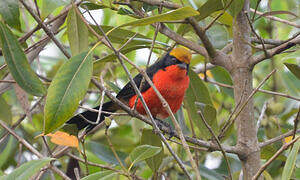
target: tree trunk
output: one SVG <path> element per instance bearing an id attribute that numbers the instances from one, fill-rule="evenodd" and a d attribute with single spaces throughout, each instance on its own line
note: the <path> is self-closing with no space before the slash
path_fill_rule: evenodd
<path id="1" fill-rule="evenodd" d="M 233 80 L 234 88 L 235 103 L 238 104 L 242 96 L 242 100 L 240 104 L 244 103 L 251 93 L 253 89 L 252 82 L 253 84 L 252 69 L 250 62 L 252 52 L 250 44 L 250 37 L 251 29 L 248 22 L 245 12 L 249 10 L 249 0 L 245 0 L 244 8 L 237 16 L 234 22 L 233 29 L 233 43 L 232 64 L 232 68 L 230 71 Z M 258 143 L 257 135 L 256 122 L 254 118 L 254 111 L 253 100 L 251 99 L 240 114 L 236 120 L 237 130 L 237 147 L 239 147 L 244 154 L 239 157 L 242 162 L 243 175 L 243 179 L 248 180 L 253 177 L 260 167 L 260 151 Z"/>

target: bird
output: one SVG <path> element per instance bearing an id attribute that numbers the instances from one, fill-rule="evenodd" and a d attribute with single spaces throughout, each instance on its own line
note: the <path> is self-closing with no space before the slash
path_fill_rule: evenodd
<path id="1" fill-rule="evenodd" d="M 146 73 L 152 81 L 154 85 L 168 103 L 173 113 L 175 113 L 181 108 L 185 93 L 189 86 L 189 77 L 188 75 L 190 62 L 192 55 L 190 51 L 184 47 L 176 47 L 171 50 L 165 55 L 146 69 Z M 169 116 L 169 114 L 162 105 L 161 101 L 154 90 L 146 80 L 143 80 L 143 75 L 140 73 L 133 78 L 135 83 L 140 89 L 142 95 L 154 119 L 160 122 Z M 127 105 L 131 108 L 135 107 L 136 111 L 145 116 L 146 112 L 140 99 L 137 95 L 131 83 L 129 81 L 119 92 L 116 97 L 118 99 Z M 65 123 L 70 124 L 76 124 L 78 131 L 86 128 L 87 132 L 93 129 L 98 124 L 87 122 L 89 121 L 96 122 L 98 117 L 98 112 L 90 111 L 85 111 L 73 117 Z M 103 122 L 106 117 L 111 115 L 104 112 L 115 112 L 121 109 L 115 102 L 111 101 L 102 104 L 102 111 L 100 117 L 99 123 Z M 99 105 L 93 109 L 99 109 Z"/>

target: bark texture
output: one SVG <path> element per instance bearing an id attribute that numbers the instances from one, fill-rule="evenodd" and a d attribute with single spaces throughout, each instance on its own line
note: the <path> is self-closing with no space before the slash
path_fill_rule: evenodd
<path id="1" fill-rule="evenodd" d="M 249 12 L 249 1 L 245 0 L 244 8 L 237 16 L 234 22 L 233 31 L 233 50 L 231 62 L 232 64 L 232 68 L 230 71 L 233 80 L 234 88 L 234 93 L 236 105 L 241 100 L 241 104 L 245 103 L 244 102 L 251 93 L 253 89 L 252 67 L 250 63 L 252 53 L 250 45 L 251 41 L 250 37 L 251 29 L 248 23 L 247 18 L 245 12 Z M 236 120 L 238 138 L 237 142 L 237 146 L 244 154 L 239 156 L 242 162 L 243 176 L 245 180 L 249 180 L 253 177 L 260 167 L 260 150 L 257 137 L 256 121 L 255 121 L 253 112 L 254 112 L 253 100 L 251 99 L 240 114 Z"/>

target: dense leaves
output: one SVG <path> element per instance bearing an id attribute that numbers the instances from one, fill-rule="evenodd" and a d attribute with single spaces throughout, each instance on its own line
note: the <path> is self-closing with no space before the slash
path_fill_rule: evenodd
<path id="1" fill-rule="evenodd" d="M 94 107 L 111 100 L 105 96 L 102 101 L 102 92 L 90 81 L 92 77 L 104 85 L 106 93 L 111 93 L 115 96 L 129 79 L 120 63 L 116 61 L 117 53 L 99 41 L 99 36 L 103 36 L 100 28 L 104 31 L 114 48 L 126 56 L 131 62 L 123 61 L 133 78 L 138 72 L 131 63 L 143 68 L 147 67 L 150 49 L 152 53 L 149 63 L 151 65 L 173 47 L 180 45 L 187 39 L 199 45 L 201 49 L 204 45 L 187 18 L 194 17 L 205 31 L 207 38 L 220 55 L 232 56 L 240 50 L 232 45 L 238 40 L 233 38 L 239 34 L 240 29 L 236 28 L 236 18 L 244 6 L 244 0 L 173 0 L 154 5 L 157 1 L 138 1 L 86 0 L 79 3 L 68 0 L 51 0 L 25 1 L 31 9 L 44 23 L 64 49 L 73 56 L 68 60 L 57 46 L 37 23 L 24 6 L 18 0 L 0 0 L 0 120 L 25 141 L 19 141 L 0 126 L 0 179 L 29 179 L 40 173 L 43 167 L 47 167 L 50 163 L 65 174 L 70 156 L 76 156 L 81 159 L 79 174 L 81 179 L 95 179 L 124 180 L 130 177 L 140 179 L 188 179 L 156 131 L 149 125 L 120 111 L 107 118 L 112 124 L 105 132 L 105 124 L 100 125 L 98 130 L 79 139 L 75 136 L 82 137 L 84 130 L 79 133 L 76 127 L 63 124 L 75 114 L 86 111 L 85 107 Z M 210 59 L 193 51 L 189 75 L 191 84 L 185 95 L 184 102 L 175 116 L 185 136 L 189 136 L 188 141 L 194 140 L 204 146 L 188 142 L 193 157 L 197 163 L 202 179 L 219 180 L 230 177 L 223 154 L 206 146 L 216 143 L 202 120 L 207 122 L 217 136 L 238 104 L 235 100 L 233 88 L 234 84 L 230 76 L 239 69 L 226 70 L 222 67 L 209 64 Z M 257 127 L 257 137 L 260 144 L 294 129 L 294 123 L 299 107 L 300 72 L 299 67 L 299 44 L 269 59 L 263 61 L 254 66 L 252 73 L 253 80 L 247 80 L 243 83 L 253 83 L 253 88 L 257 86 L 272 69 L 278 70 L 262 87 L 263 91 L 256 92 L 249 104 L 253 104 L 253 122 Z M 299 4 L 296 0 L 272 0 L 267 3 L 263 1 L 250 1 L 251 10 L 247 12 L 254 30 L 263 40 L 268 51 L 291 38 L 299 38 L 297 17 Z M 281 153 L 267 168 L 262 174 L 265 179 L 300 179 L 299 148 L 299 141 L 290 148 Z M 182 142 L 176 136 L 169 139 L 169 134 L 164 134 L 171 148 L 183 163 L 191 177 L 195 179 L 195 173 L 190 164 L 190 158 L 182 146 Z M 261 165 L 270 159 L 291 137 L 260 148 Z M 235 122 L 220 140 L 223 148 L 234 147 L 240 139 Z M 242 178 L 242 160 L 234 153 L 226 153 L 234 179 Z M 261 44 L 254 33 L 249 29 L 252 41 L 246 44 L 252 49 L 250 62 L 252 58 L 264 55 Z M 39 179 L 62 179 L 49 168 Z M 33 148 L 47 156 L 53 155 L 57 159 L 39 158 L 26 146 Z M 62 146 L 69 146 L 68 151 L 61 152 Z M 172 121 L 168 118 L 162 121 L 169 123 L 174 128 Z M 206 73 L 204 78 L 204 62 L 207 62 Z M 45 142 L 39 134 L 46 133 Z M 157 22 L 161 22 L 160 29 L 156 30 Z M 89 11 L 97 23 L 89 16 Z M 256 15 L 252 12 L 257 8 Z M 232 59 L 225 63 L 231 64 Z M 201 119 L 200 112 L 205 116 Z M 281 22 L 273 20 L 280 18 Z"/>

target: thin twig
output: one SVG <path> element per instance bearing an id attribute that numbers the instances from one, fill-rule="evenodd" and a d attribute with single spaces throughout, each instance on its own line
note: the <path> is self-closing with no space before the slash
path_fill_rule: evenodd
<path id="1" fill-rule="evenodd" d="M 18 122 L 16 122 L 12 125 L 11 129 L 15 129 L 26 117 L 26 113 L 22 115 L 17 121 Z M 41 101 L 43 98 L 43 97 L 41 98 L 30 108 L 29 113 L 31 113 L 37 106 Z M 0 139 L 0 144 L 4 141 L 9 134 L 8 130 L 7 133 L 6 131 Z"/>
<path id="2" fill-rule="evenodd" d="M 253 16 L 252 17 L 252 24 L 254 22 L 255 16 L 259 5 L 261 1 L 262 0 L 258 0 L 258 3 L 257 1 L 256 5 Z"/>
<path id="3" fill-rule="evenodd" d="M 232 4 L 233 0 L 229 0 L 231 1 L 227 4 L 226 5 L 223 9 L 221 13 L 220 13 L 215 17 L 211 23 L 204 28 L 204 31 L 206 31 L 220 18 L 226 11 L 228 7 Z"/>
<path id="4" fill-rule="evenodd" d="M 294 131 L 295 130 L 292 130 L 286 133 L 271 139 L 267 140 L 263 142 L 259 143 L 259 147 L 262 148 L 276 142 L 281 140 L 289 136 L 293 135 Z M 299 129 L 297 130 L 296 130 L 295 134 L 300 133 L 300 129 Z"/>
<path id="5" fill-rule="evenodd" d="M 289 21 L 287 20 L 286 20 L 273 16 L 268 15 L 266 16 L 265 17 L 271 20 L 277 21 L 288 25 L 293 26 L 297 28 L 300 28 L 300 25 L 297 24 Z M 257 14 L 260 15 L 264 14 L 263 12 L 257 11 L 256 12 Z M 250 9 L 251 12 L 255 12 L 255 11 L 254 9 L 250 8 Z"/>
<path id="6" fill-rule="evenodd" d="M 43 22 L 34 12 L 28 4 L 23 1 L 25 0 L 19 0 L 31 15 L 38 23 L 43 29 L 45 32 L 52 40 L 56 45 L 62 52 L 67 58 L 70 58 L 71 56 L 65 49 L 61 43 L 56 39 L 53 33 Z"/>
<path id="7" fill-rule="evenodd" d="M 53 156 L 52 153 L 52 152 L 46 140 L 45 136 L 42 136 L 42 141 L 43 139 L 44 145 L 45 145 L 48 152 L 51 157 Z"/>
<path id="8" fill-rule="evenodd" d="M 260 115 L 257 121 L 257 129 L 259 129 L 260 124 L 264 116 L 264 115 L 267 108 L 268 102 L 267 100 L 263 105 Z"/>
<path id="9" fill-rule="evenodd" d="M 249 17 L 247 13 L 245 13 L 247 21 L 248 21 L 250 27 L 252 32 L 260 41 L 263 48 L 264 53 L 266 58 L 268 58 L 268 54 L 264 43 L 262 38 L 257 34 L 253 26 Z"/>
<path id="10" fill-rule="evenodd" d="M 105 131 L 105 135 L 108 142 L 109 146 L 113 153 L 119 164 L 122 168 L 124 173 L 125 173 L 130 177 L 131 177 L 130 174 L 130 173 L 126 168 L 123 163 L 120 159 L 114 148 L 112 143 L 108 135 L 108 128 L 106 128 Z"/>
<path id="11" fill-rule="evenodd" d="M 274 95 L 275 95 L 291 99 L 298 101 L 300 101 L 300 98 L 288 95 L 288 94 L 281 93 L 277 92 L 271 91 L 260 89 L 257 91 L 263 93 Z M 228 88 L 233 89 L 233 86 L 226 84 L 218 82 L 214 82 L 209 80 L 206 82 L 213 84 L 223 87 L 224 87 Z"/>
<path id="12" fill-rule="evenodd" d="M 37 156 L 42 159 L 42 158 L 46 158 L 38 151 L 29 143 L 23 138 L 16 134 L 13 130 L 14 129 L 9 128 L 1 119 L 0 121 L 0 125 L 5 129 L 12 135 L 21 143 L 28 149 Z M 58 174 L 64 179 L 71 180 L 66 174 L 56 167 L 50 164 L 50 168 Z"/>
<path id="13" fill-rule="evenodd" d="M 300 105 L 298 111 L 298 112 L 294 120 L 294 124 L 293 137 L 292 139 L 294 139 L 296 134 L 297 128 L 298 122 L 299 124 L 300 114 Z"/>
<path id="14" fill-rule="evenodd" d="M 298 137 L 295 139 L 294 139 L 288 143 L 283 145 L 264 165 L 262 165 L 258 171 L 252 179 L 253 180 L 257 180 L 261 174 L 275 159 L 285 150 L 290 146 L 294 144 L 296 141 L 300 139 L 300 136 Z"/>
<path id="15" fill-rule="evenodd" d="M 85 139 L 83 138 L 79 141 L 81 142 L 83 151 L 80 151 L 80 153 L 83 157 L 84 158 L 84 162 L 86 170 L 86 174 L 89 175 L 88 163 L 86 162 L 88 161 L 87 158 L 85 144 Z"/>
<path id="16" fill-rule="evenodd" d="M 262 87 L 262 86 L 276 71 L 276 69 L 275 69 L 265 77 L 257 87 L 253 90 L 249 96 L 241 106 L 239 109 L 239 111 L 235 114 L 234 118 L 230 121 L 228 122 L 230 122 L 228 126 L 224 129 L 224 134 L 228 129 L 235 121 L 239 115 L 243 110 L 250 100 L 258 90 L 258 89 Z"/>
<path id="17" fill-rule="evenodd" d="M 200 115 L 203 122 L 213 137 L 214 139 L 217 143 L 220 148 L 225 160 L 227 166 L 229 177 L 231 180 L 233 179 L 232 176 L 230 164 L 228 159 L 226 155 L 226 153 L 223 149 L 221 144 L 218 138 L 214 132 L 213 131 L 209 124 L 207 122 L 202 112 L 200 111 L 198 111 L 199 116 Z"/>

